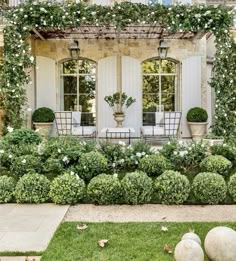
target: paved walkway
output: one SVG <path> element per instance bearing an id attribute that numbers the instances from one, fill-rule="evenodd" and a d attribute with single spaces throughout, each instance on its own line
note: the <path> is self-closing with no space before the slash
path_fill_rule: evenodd
<path id="1" fill-rule="evenodd" d="M 36 257 L 30 256 L 31 257 L 26 257 L 20 256 L 22 257 L 18 256 L 14 257 L 15 256 L 10 256 L 6 257 L 0 257 L 0 261 L 40 261 L 40 257 Z"/>
<path id="2" fill-rule="evenodd" d="M 60 206 L 52 204 L 41 204 L 37 205 L 25 204 L 24 205 L 18 204 L 2 204 L 0 207 L 0 252 L 5 251 L 18 251 L 22 252 L 29 251 L 44 251 L 51 239 L 56 229 L 62 220 L 68 210 L 69 206 Z"/>
<path id="3" fill-rule="evenodd" d="M 178 222 L 185 222 L 198 221 L 202 222 L 213 221 L 232 221 L 236 222 L 236 205 L 227 205 L 205 206 L 190 206 L 186 205 L 182 206 L 168 206 L 164 205 L 152 204 L 132 206 L 125 205 L 107 206 L 97 206 L 90 204 L 81 204 L 74 206 L 70 207 L 69 211 L 68 211 L 64 220 L 67 221 L 75 221 L 98 222 L 104 222 L 108 221 L 113 222 L 130 222 L 134 221 L 141 222 L 167 221 Z"/>

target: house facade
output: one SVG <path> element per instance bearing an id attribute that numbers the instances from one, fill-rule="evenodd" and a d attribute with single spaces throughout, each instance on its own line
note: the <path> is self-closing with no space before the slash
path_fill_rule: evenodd
<path id="1" fill-rule="evenodd" d="M 33 110 L 40 107 L 48 107 L 56 111 L 82 111 L 82 124 L 96 126 L 99 138 L 103 136 L 102 129 L 108 127 L 115 127 L 112 109 L 104 101 L 105 96 L 121 91 L 136 99 L 135 103 L 125 111 L 125 120 L 123 126 L 135 128 L 135 137 L 140 137 L 140 126 L 155 124 L 155 112 L 161 109 L 165 111 L 182 111 L 182 116 L 179 135 L 182 139 L 190 137 L 186 119 L 187 112 L 190 108 L 198 106 L 206 109 L 209 116 L 209 127 L 211 124 L 214 111 L 214 92 L 209 85 L 212 72 L 212 63 L 215 51 L 214 44 L 214 36 L 210 34 L 195 34 L 187 33 L 165 34 L 161 28 L 152 28 L 146 25 L 139 27 L 129 27 L 128 31 L 118 36 L 113 32 L 114 28 L 90 27 L 84 27 L 72 32 L 72 31 L 62 38 L 59 33 L 41 32 L 36 31 L 29 39 L 36 65 L 31 71 L 31 80 L 27 86 L 28 109 L 26 113 L 31 114 L 29 108 Z M 78 41 L 80 51 L 78 59 L 71 56 L 69 46 L 74 40 Z M 161 38 L 165 40 L 168 46 L 166 58 L 161 59 L 158 50 Z M 108 5 L 114 4 L 112 0 L 97 0 L 95 4 Z M 204 3 L 202 1 L 188 2 L 184 0 L 184 4 Z M 163 1 L 163 4 L 173 4 L 169 1 Z M 137 2 L 147 4 L 145 0 L 140 0 Z M 13 6 L 18 3 L 13 1 L 9 4 Z M 0 44 L 3 45 L 2 38 L 0 38 Z"/>

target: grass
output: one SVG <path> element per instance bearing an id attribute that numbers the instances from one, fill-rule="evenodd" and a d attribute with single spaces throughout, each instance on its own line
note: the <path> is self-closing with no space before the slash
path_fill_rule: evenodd
<path id="1" fill-rule="evenodd" d="M 188 232 L 189 228 L 193 228 L 200 237 L 203 242 L 208 231 L 212 228 L 219 225 L 228 226 L 236 230 L 236 223 L 218 223 L 214 222 L 204 223 L 197 222 L 191 223 L 158 223 L 156 222 L 150 223 L 86 223 L 89 227 L 84 230 L 79 230 L 75 227 L 80 223 L 76 222 L 65 222 L 60 225 L 49 245 L 47 249 L 43 254 L 41 261 L 109 261 L 130 261 L 134 260 L 141 261 L 169 261 L 173 260 L 173 254 L 166 253 L 163 249 L 164 245 L 167 244 L 174 248 L 184 233 Z M 109 243 L 104 248 L 100 248 L 96 242 L 101 239 L 108 239 Z M 165 226 L 169 229 L 166 233 L 161 231 L 161 226 Z"/>

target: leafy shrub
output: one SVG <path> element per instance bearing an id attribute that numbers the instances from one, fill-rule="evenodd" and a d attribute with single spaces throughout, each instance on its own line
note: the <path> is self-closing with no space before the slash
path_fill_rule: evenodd
<path id="1" fill-rule="evenodd" d="M 31 172 L 41 172 L 42 164 L 39 157 L 37 157 L 33 155 L 22 155 L 24 156 L 15 157 L 12 161 L 12 165 L 11 163 L 10 170 L 11 174 L 18 177 Z"/>
<path id="2" fill-rule="evenodd" d="M 7 203 L 12 201 L 14 197 L 15 184 L 15 180 L 11 177 L 5 176 L 0 176 L 0 203 Z"/>
<path id="3" fill-rule="evenodd" d="M 202 172 L 204 173 L 200 173 L 194 178 L 192 186 L 192 190 L 195 197 L 200 203 L 207 204 L 217 204 L 224 201 L 227 191 L 227 187 L 224 178 L 220 175 L 215 173 L 207 172 Z"/>
<path id="4" fill-rule="evenodd" d="M 44 172 L 50 175 L 52 174 L 56 174 L 58 175 L 64 172 L 64 168 L 62 163 L 60 159 L 50 158 L 48 158 L 44 164 L 43 169 L 44 167 Z"/>
<path id="5" fill-rule="evenodd" d="M 93 177 L 98 175 L 104 172 L 107 168 L 107 160 L 101 153 L 97 152 L 88 152 L 90 153 L 86 153 L 82 154 L 79 160 L 79 164 L 75 166 L 78 172 L 80 177 L 86 181 L 88 181 L 92 179 Z"/>
<path id="6" fill-rule="evenodd" d="M 167 159 L 169 159 L 171 163 L 175 168 L 175 170 L 177 170 L 187 172 L 199 168 L 199 165 L 202 160 L 208 156 L 208 149 L 206 145 L 204 143 L 192 141 L 193 142 L 187 142 L 179 141 L 175 139 L 173 139 L 163 146 L 164 147 L 160 150 L 160 154 L 164 155 Z"/>
<path id="7" fill-rule="evenodd" d="M 161 174 L 166 170 L 171 169 L 171 163 L 162 155 L 152 155 L 145 157 L 140 160 L 140 164 L 139 166 L 141 170 L 145 172 L 148 176 L 157 176 Z"/>
<path id="8" fill-rule="evenodd" d="M 9 144 L 12 145 L 17 145 L 34 144 L 38 144 L 42 141 L 42 137 L 34 131 L 30 129 L 22 128 L 20 129 L 16 129 L 9 133 L 4 137 L 4 141 Z"/>
<path id="9" fill-rule="evenodd" d="M 232 163 L 227 159 L 222 156 L 216 155 L 211 155 L 206 158 L 200 163 L 200 167 L 202 171 L 208 172 L 212 172 L 217 173 L 223 175 L 227 175 L 232 167 Z"/>
<path id="10" fill-rule="evenodd" d="M 53 122 L 55 117 L 54 114 L 54 112 L 49 108 L 46 107 L 42 107 L 37 109 L 33 112 L 32 117 L 32 121 L 35 122 Z"/>
<path id="11" fill-rule="evenodd" d="M 100 174 L 92 179 L 89 184 L 87 188 L 87 193 L 90 199 L 93 203 L 102 204 L 114 204 L 119 202 L 121 195 L 121 185 L 118 178 L 114 175 L 112 175 Z"/>
<path id="12" fill-rule="evenodd" d="M 33 173 L 29 174 L 27 174 L 20 178 L 18 182 L 17 183 L 15 190 L 15 196 L 17 203 L 43 203 L 47 201 L 48 201 L 49 197 L 50 181 L 44 176 L 39 174 Z"/>
<path id="13" fill-rule="evenodd" d="M 73 204 L 77 203 L 84 197 L 85 191 L 85 184 L 83 180 L 77 175 L 72 173 L 66 173 L 62 175 L 55 178 L 52 182 L 50 188 L 50 194 L 49 192 L 50 197 L 54 203 L 59 204 Z"/>
<path id="14" fill-rule="evenodd" d="M 212 155 L 220 155 L 226 158 L 231 161 L 236 161 L 236 149 L 235 147 L 228 144 L 223 144 L 219 145 L 214 145 L 211 147 L 211 151 Z"/>
<path id="15" fill-rule="evenodd" d="M 122 179 L 121 183 L 124 200 L 125 203 L 132 204 L 136 204 L 149 202 L 151 198 L 152 190 L 152 179 L 142 172 L 132 172 L 132 173 L 125 174 L 127 175 Z"/>
<path id="16" fill-rule="evenodd" d="M 197 107 L 193 107 L 195 108 L 192 108 L 188 111 L 187 116 L 187 121 L 190 122 L 206 122 L 208 118 L 208 114 L 207 114 L 206 110 L 202 109 L 204 108 Z"/>
<path id="17" fill-rule="evenodd" d="M 228 186 L 229 193 L 231 196 L 234 202 L 236 202 L 236 172 L 235 174 L 231 176 L 229 181 Z"/>
<path id="18" fill-rule="evenodd" d="M 154 198 L 155 198 L 162 203 L 167 204 L 181 204 L 186 201 L 189 195 L 190 191 L 190 185 L 189 181 L 186 176 L 182 175 L 179 172 L 175 171 L 169 170 L 167 171 L 166 171 L 161 175 L 155 179 L 154 184 L 154 194 L 153 192 Z"/>

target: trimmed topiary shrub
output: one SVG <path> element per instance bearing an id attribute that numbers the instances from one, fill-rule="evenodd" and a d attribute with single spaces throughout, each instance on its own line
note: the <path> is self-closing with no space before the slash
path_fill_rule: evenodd
<path id="1" fill-rule="evenodd" d="M 77 203 L 84 197 L 85 193 L 85 184 L 83 180 L 77 175 L 71 172 L 72 173 L 66 173 L 62 175 L 55 178 L 52 182 L 50 187 L 50 191 L 49 195 L 53 202 L 57 204 L 73 204 Z"/>
<path id="2" fill-rule="evenodd" d="M 41 164 L 40 158 L 33 155 L 24 155 L 22 156 L 21 156 L 14 158 L 10 167 L 10 171 L 12 175 L 17 176 L 19 177 L 32 172 L 33 173 L 41 172 L 42 165 Z"/>
<path id="3" fill-rule="evenodd" d="M 208 116 L 207 112 L 203 108 L 197 107 L 193 107 L 195 108 L 192 108 L 188 111 L 187 116 L 187 121 L 190 122 L 207 122 Z"/>
<path id="4" fill-rule="evenodd" d="M 152 179 L 149 177 L 143 172 L 132 172 L 132 173 L 125 174 L 127 175 L 122 179 L 121 183 L 123 195 L 124 202 L 129 204 L 133 204 L 146 203 L 150 201 L 152 192 Z"/>
<path id="5" fill-rule="evenodd" d="M 200 173 L 194 178 L 192 186 L 192 190 L 196 199 L 201 203 L 206 204 L 219 204 L 217 203 L 223 202 L 226 197 L 227 192 L 227 188 L 226 183 L 224 179 L 221 175 L 214 173 L 206 172 L 202 172 L 204 173 Z"/>
<path id="6" fill-rule="evenodd" d="M 228 186 L 229 193 L 231 196 L 234 202 L 236 202 L 236 172 L 235 174 L 231 176 L 229 181 Z"/>
<path id="7" fill-rule="evenodd" d="M 140 162 L 139 168 L 149 176 L 157 176 L 161 174 L 166 170 L 168 170 L 172 168 L 171 164 L 168 159 L 167 159 L 162 155 L 151 155 L 141 159 Z"/>
<path id="8" fill-rule="evenodd" d="M 38 144 L 42 141 L 42 137 L 39 134 L 32 130 L 30 129 L 22 128 L 20 129 L 16 129 L 9 133 L 4 137 L 5 142 L 9 144 L 10 145 L 17 145 L 34 144 Z"/>
<path id="9" fill-rule="evenodd" d="M 78 163 L 75 167 L 80 177 L 87 182 L 91 180 L 94 177 L 104 172 L 107 168 L 107 160 L 101 153 L 97 152 L 88 152 L 90 153 L 86 153 L 82 154 L 79 160 L 79 165 Z"/>
<path id="10" fill-rule="evenodd" d="M 14 179 L 12 177 L 4 176 L 0 176 L 0 203 L 5 203 L 12 202 L 12 201 L 14 197 L 14 192 L 16 183 Z"/>
<path id="11" fill-rule="evenodd" d="M 161 175 L 155 179 L 153 186 L 154 190 L 153 197 L 159 201 L 160 202 L 166 204 L 181 204 L 186 201 L 189 195 L 190 191 L 190 184 L 188 178 L 185 176 L 176 171 L 175 171 L 170 170 L 166 171 Z"/>
<path id="12" fill-rule="evenodd" d="M 211 154 L 214 155 L 220 155 L 226 158 L 231 161 L 231 162 L 236 161 L 236 149 L 235 147 L 228 144 L 221 144 L 219 145 L 215 145 L 211 146 Z"/>
<path id="13" fill-rule="evenodd" d="M 33 112 L 32 117 L 32 121 L 35 122 L 53 122 L 55 117 L 54 114 L 54 112 L 49 108 L 46 107 L 42 107 L 37 109 Z"/>
<path id="14" fill-rule="evenodd" d="M 100 174 L 92 179 L 89 184 L 87 188 L 87 194 L 89 198 L 93 203 L 100 204 L 114 204 L 119 202 L 120 201 L 121 193 L 121 185 L 119 180 L 116 174 L 112 175 Z"/>
<path id="15" fill-rule="evenodd" d="M 15 194 L 16 202 L 19 203 L 43 203 L 49 200 L 49 197 L 50 181 L 43 175 L 38 174 L 34 173 L 30 173 L 32 174 L 27 174 L 20 178 L 18 182 L 17 183 L 15 190 Z"/>
<path id="16" fill-rule="evenodd" d="M 206 172 L 210 172 L 217 173 L 223 175 L 227 175 L 232 167 L 232 163 L 227 159 L 222 156 L 218 155 L 211 155 L 204 159 L 200 164 L 201 171 Z"/>

